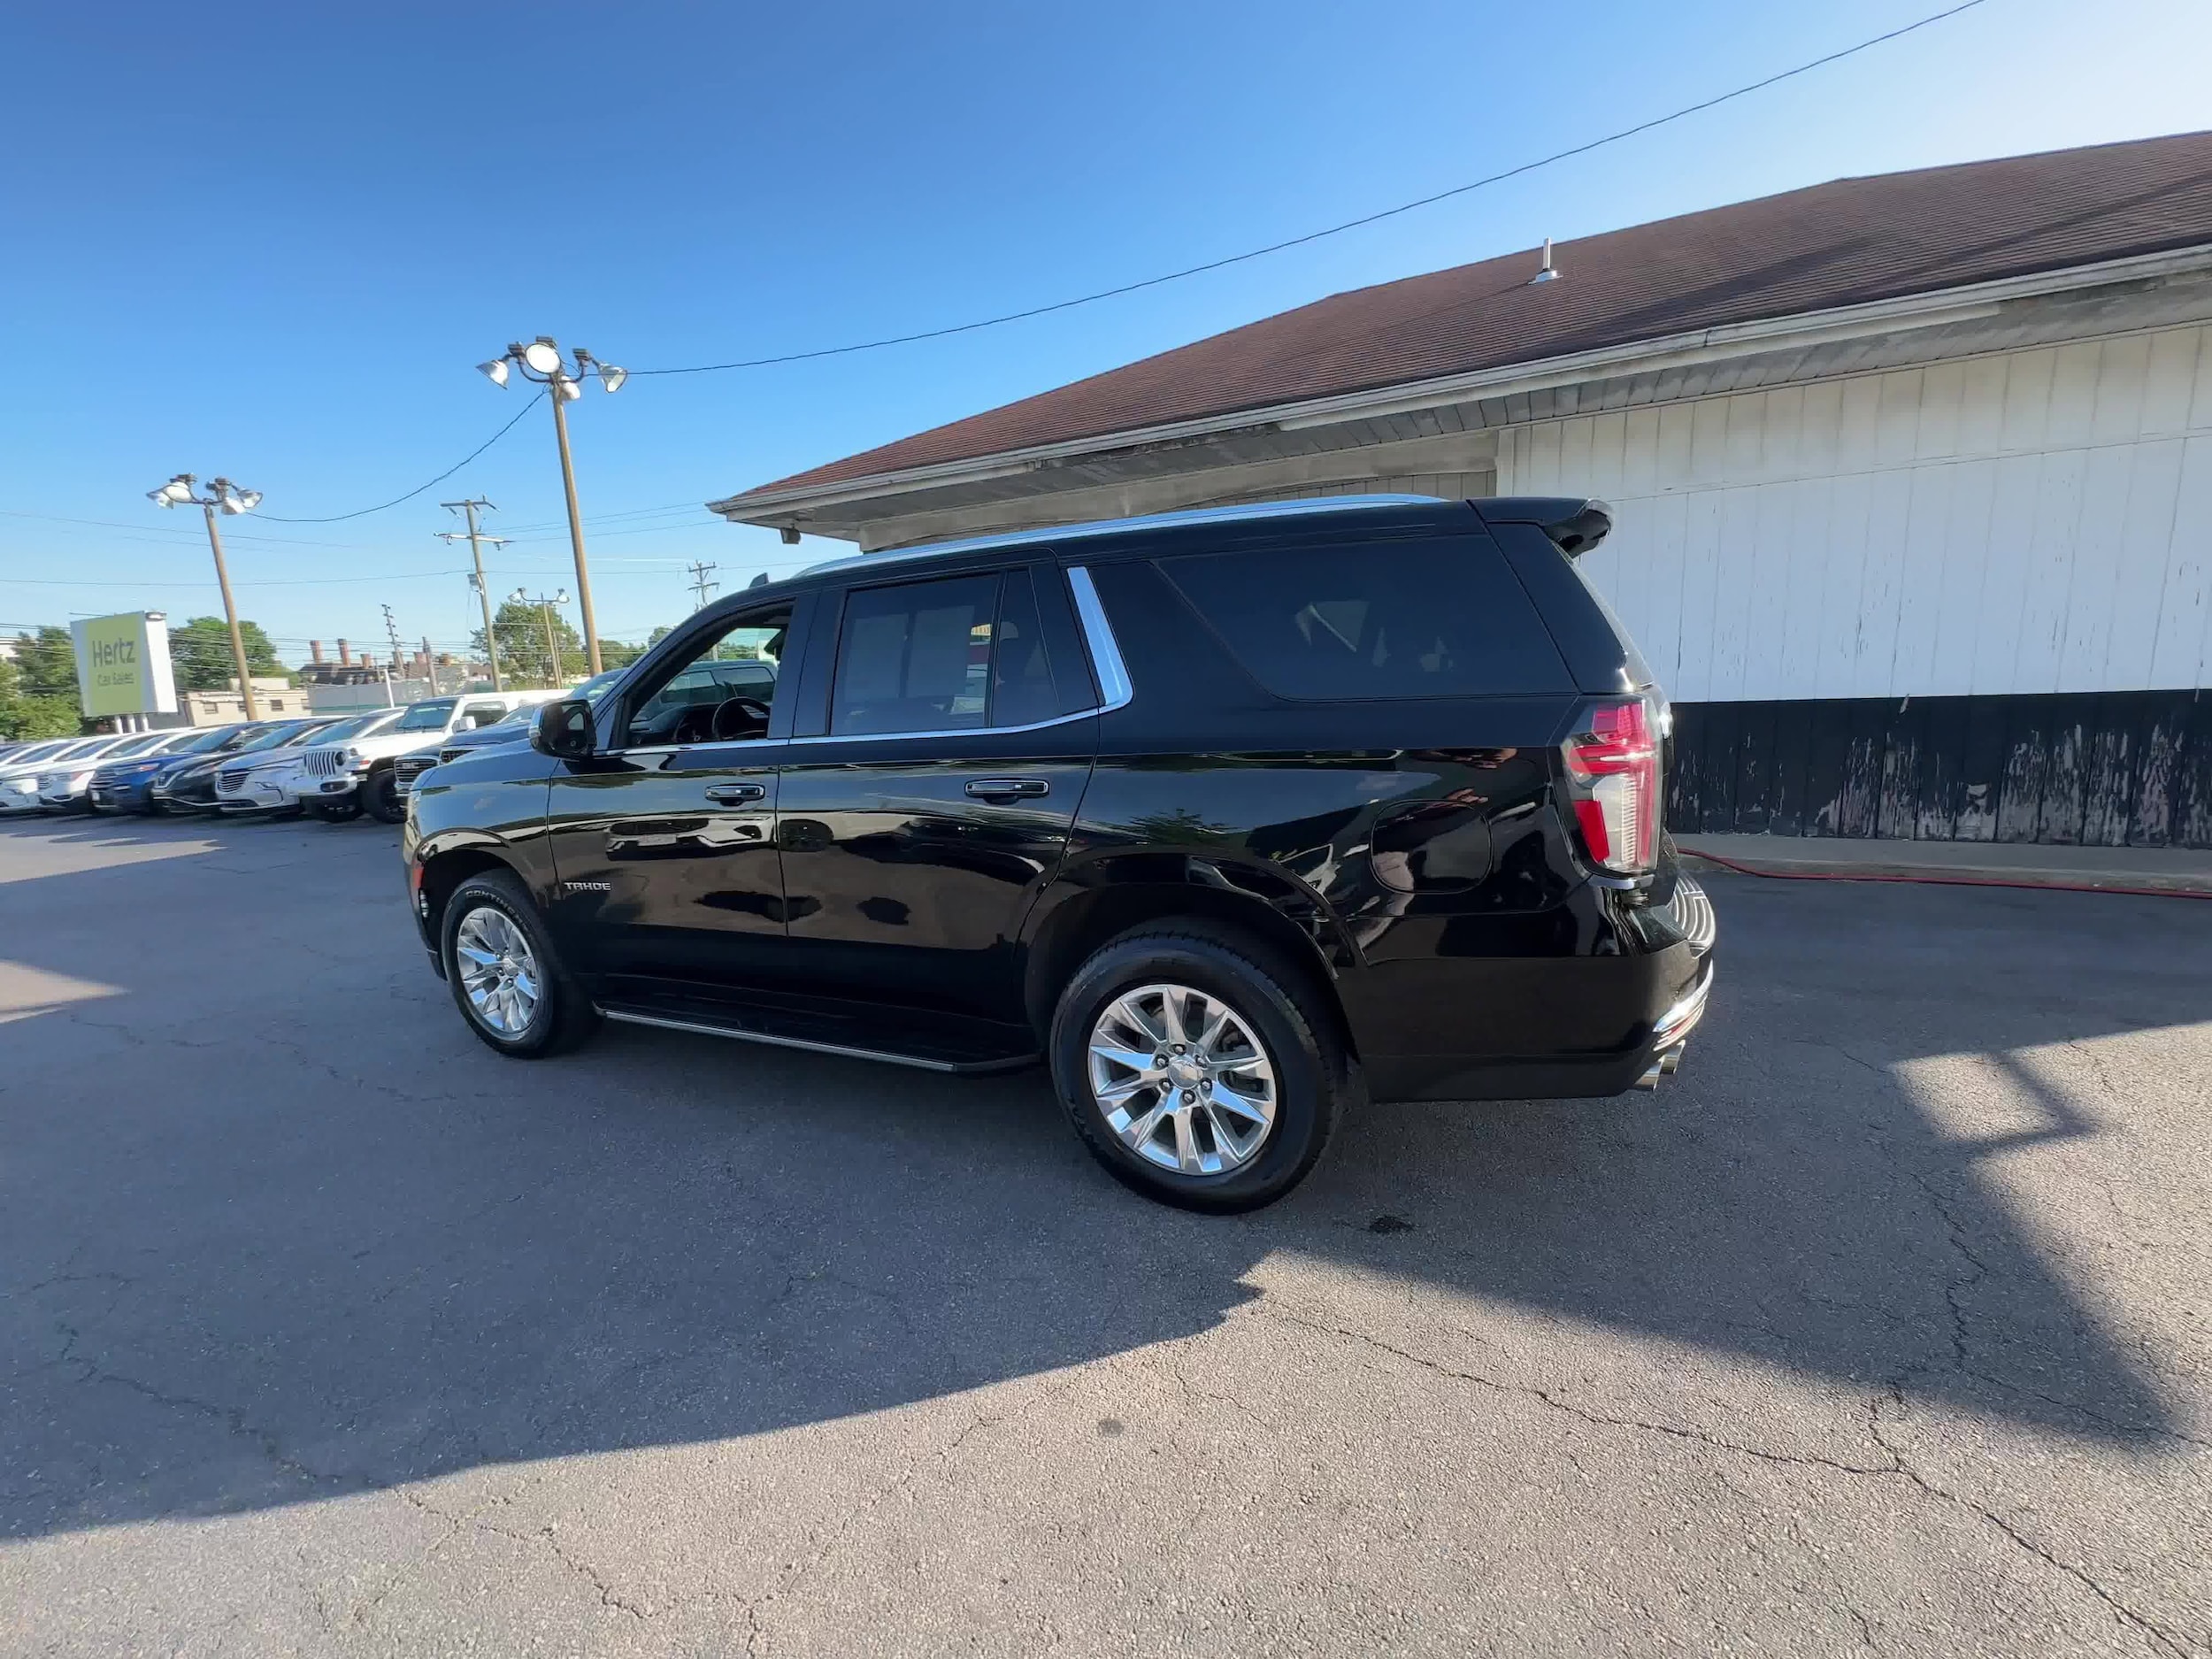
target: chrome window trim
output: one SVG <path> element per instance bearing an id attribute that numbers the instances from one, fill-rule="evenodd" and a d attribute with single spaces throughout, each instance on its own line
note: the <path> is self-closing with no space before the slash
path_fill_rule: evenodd
<path id="1" fill-rule="evenodd" d="M 1134 693 L 1125 664 L 1087 567 L 1078 565 L 1067 568 L 1066 574 L 1089 653 L 1097 674 L 1102 701 L 1098 712 L 1111 712 L 1129 704 Z"/>
<path id="2" fill-rule="evenodd" d="M 769 747 L 910 741 L 1024 734 L 1072 724 L 1119 710 L 1133 700 L 1133 687 L 1088 570 L 1076 565 L 1066 571 L 1080 626 L 1099 680 L 1102 701 L 1094 706 L 1037 722 L 891 733 L 836 733 L 749 740 Z M 629 760 L 646 755 L 670 756 L 711 744 L 655 745 L 611 753 Z"/>
<path id="3" fill-rule="evenodd" d="M 778 739 L 740 740 L 773 749 L 835 743 L 852 744 L 1021 734 L 1051 728 L 1094 718 L 1105 710 L 1094 707 L 1037 722 L 1014 726 L 985 726 L 889 733 L 817 734 Z M 702 748 L 737 746 L 733 743 L 661 746 L 638 749 L 611 751 L 611 757 L 634 760 L 640 756 L 665 757 Z"/>
<path id="4" fill-rule="evenodd" d="M 1027 546 L 1048 547 L 1062 541 L 1114 534 L 1327 512 L 1350 511 L 1385 506 L 1432 506 L 1445 503 L 1445 498 L 1420 495 L 1384 493 L 1369 495 L 1322 497 L 1196 509 L 993 534 L 900 549 L 847 556 L 806 567 L 794 580 L 827 572 L 864 569 L 979 550 Z"/>
<path id="5" fill-rule="evenodd" d="M 908 732 L 862 733 L 833 733 L 790 738 L 784 741 L 794 746 L 834 743 L 847 744 L 992 736 L 1025 733 L 1088 719 L 1102 711 L 1096 707 L 1041 721 L 1013 726 L 985 726 Z"/>

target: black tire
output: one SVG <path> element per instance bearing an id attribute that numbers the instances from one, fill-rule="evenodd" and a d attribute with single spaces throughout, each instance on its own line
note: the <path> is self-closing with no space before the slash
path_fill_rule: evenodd
<path id="1" fill-rule="evenodd" d="M 488 1047 L 510 1057 L 535 1058 L 563 1051 L 583 1041 L 598 1026 L 598 1013 L 565 970 L 537 911 L 518 878 L 505 871 L 487 871 L 465 879 L 447 900 L 441 921 L 439 942 L 448 985 L 466 1025 Z M 501 1032 L 488 1023 L 471 1000 L 457 954 L 456 941 L 463 924 L 474 910 L 494 909 L 522 933 L 539 967 L 540 995 L 529 1021 L 515 1033 Z"/>
<path id="2" fill-rule="evenodd" d="M 394 771 L 388 766 L 370 774 L 357 788 L 357 795 L 366 812 L 379 821 L 389 825 L 398 825 L 405 819 L 406 798 L 398 787 Z"/>
<path id="3" fill-rule="evenodd" d="M 1150 925 L 1110 941 L 1085 961 L 1059 996 L 1048 1047 L 1051 1069 L 1061 1100 L 1086 1148 L 1115 1179 L 1143 1195 L 1187 1210 L 1231 1214 L 1263 1207 L 1282 1197 L 1305 1178 L 1325 1150 L 1354 1087 L 1352 1071 L 1321 991 L 1263 945 L 1200 921 Z M 1276 1075 L 1279 1098 L 1268 1133 L 1247 1163 L 1217 1174 L 1187 1174 L 1155 1164 L 1127 1146 L 1109 1121 L 1091 1087 L 1087 1047 L 1094 1024 L 1114 999 L 1138 987 L 1163 982 L 1187 987 L 1229 1006 L 1256 1033 Z"/>
<path id="4" fill-rule="evenodd" d="M 340 799 L 319 800 L 306 803 L 305 810 L 308 815 L 326 822 L 334 823 L 349 822 L 362 816 L 364 809 L 356 795 L 349 795 Z"/>

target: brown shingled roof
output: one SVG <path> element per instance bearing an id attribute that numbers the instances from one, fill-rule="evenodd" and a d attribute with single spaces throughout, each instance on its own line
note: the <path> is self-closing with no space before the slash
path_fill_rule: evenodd
<path id="1" fill-rule="evenodd" d="M 1870 177 L 1848 179 L 1558 244 L 1558 280 L 1531 287 L 1538 257 L 1530 250 L 1344 293 L 764 486 L 761 491 L 826 485 L 911 468 L 1554 357 L 1707 327 L 1812 311 L 2212 242 L 2212 133 L 2199 133 Z"/>

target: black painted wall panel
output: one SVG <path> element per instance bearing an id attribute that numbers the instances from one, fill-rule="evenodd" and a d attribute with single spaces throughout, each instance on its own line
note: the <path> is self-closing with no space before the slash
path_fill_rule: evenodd
<path id="1" fill-rule="evenodd" d="M 1778 703 L 1765 703 L 1742 705 L 1740 721 L 1732 829 L 1740 833 L 1768 833 L 1774 807 L 1774 737 Z"/>
<path id="2" fill-rule="evenodd" d="M 1814 836 L 1836 836 L 1842 833 L 1837 805 L 1843 787 L 1849 751 L 1850 705 L 1841 701 L 1808 701 L 1795 705 L 1804 709 L 1808 739 L 1802 833 Z"/>
<path id="3" fill-rule="evenodd" d="M 2212 847 L 2212 696 L 2199 695 L 2193 701 L 2171 797 L 2172 817 L 2169 844 L 2193 847 Z"/>
<path id="4" fill-rule="evenodd" d="M 1959 805 L 1954 839 L 1987 842 L 1996 838 L 1998 795 L 2004 770 L 2010 698 L 1970 697 L 1956 700 L 1964 705 L 1965 723 L 1957 780 Z"/>
<path id="5" fill-rule="evenodd" d="M 1673 766 L 1668 780 L 1668 823 L 1679 834 L 1723 832 L 2212 848 L 2212 697 L 2186 691 L 1993 697 L 1677 704 Z"/>

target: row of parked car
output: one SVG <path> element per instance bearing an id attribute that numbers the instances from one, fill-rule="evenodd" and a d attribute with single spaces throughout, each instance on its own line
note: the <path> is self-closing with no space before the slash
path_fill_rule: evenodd
<path id="1" fill-rule="evenodd" d="M 262 818 L 310 815 L 336 822 L 367 815 L 390 824 L 403 819 L 408 790 L 433 766 L 472 747 L 526 740 L 535 708 L 557 695 L 590 697 L 614 677 L 610 673 L 570 691 L 474 692 L 347 716 L 242 723 L 226 726 L 0 744 L 0 817 L 43 812 L 184 812 Z"/>

